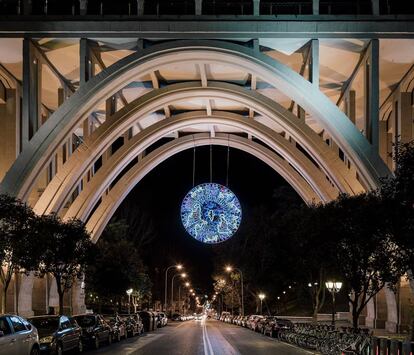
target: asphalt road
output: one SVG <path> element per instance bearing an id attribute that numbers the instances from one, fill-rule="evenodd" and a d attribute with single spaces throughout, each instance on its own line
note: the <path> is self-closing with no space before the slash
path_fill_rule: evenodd
<path id="1" fill-rule="evenodd" d="M 308 355 L 313 353 L 280 342 L 276 340 L 237 326 L 224 323 L 215 320 L 201 321 L 192 320 L 180 323 L 170 323 L 167 327 L 136 337 L 121 341 L 110 346 L 104 346 L 100 349 L 87 351 L 87 355 L 98 354 L 121 354 L 130 355 L 134 354 L 145 355 L 266 355 L 270 354 L 291 355 Z"/>

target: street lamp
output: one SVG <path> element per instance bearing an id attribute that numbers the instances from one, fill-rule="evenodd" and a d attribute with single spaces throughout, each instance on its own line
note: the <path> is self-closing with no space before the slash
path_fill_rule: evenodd
<path id="1" fill-rule="evenodd" d="M 133 290 L 132 288 L 127 290 L 126 289 L 126 293 L 128 296 L 128 314 L 130 314 L 130 301 Z"/>
<path id="2" fill-rule="evenodd" d="M 325 283 L 326 287 L 331 294 L 332 296 L 332 325 L 335 326 L 335 294 L 339 292 L 342 286 L 342 282 L 329 281 Z"/>
<path id="3" fill-rule="evenodd" d="M 182 270 L 183 268 L 184 267 L 180 264 L 176 264 L 178 265 L 172 265 L 168 267 L 167 268 L 165 272 L 165 295 L 164 310 L 167 311 L 167 284 L 168 272 L 170 269 L 175 267 L 178 270 Z"/>
<path id="4" fill-rule="evenodd" d="M 185 284 L 186 287 L 189 287 L 190 285 L 189 281 L 188 283 L 187 281 Z"/>
<path id="5" fill-rule="evenodd" d="M 233 269 L 240 273 L 241 289 L 241 311 L 243 317 L 244 315 L 244 288 L 243 275 L 242 271 L 238 268 L 233 268 L 233 267 L 229 265 L 224 269 L 228 272 L 232 272 L 233 270 Z"/>
<path id="6" fill-rule="evenodd" d="M 262 305 L 263 301 L 265 298 L 266 297 L 265 294 L 261 293 L 258 295 L 258 296 L 260 300 L 260 312 L 261 316 L 263 314 L 262 309 Z"/>
<path id="7" fill-rule="evenodd" d="M 176 274 L 172 277 L 171 286 L 171 305 L 173 308 L 173 293 L 174 281 L 175 277 L 180 276 L 183 278 L 186 278 L 187 276 L 187 274 L 185 273 L 179 273 L 181 274 Z"/>

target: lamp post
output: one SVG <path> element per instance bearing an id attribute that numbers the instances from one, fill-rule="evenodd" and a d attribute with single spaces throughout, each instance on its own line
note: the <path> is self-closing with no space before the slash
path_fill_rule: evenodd
<path id="1" fill-rule="evenodd" d="M 335 326 L 335 315 L 336 311 L 335 310 L 335 294 L 339 292 L 342 286 L 342 282 L 329 281 L 325 283 L 326 287 L 331 294 L 332 296 L 332 325 Z"/>
<path id="2" fill-rule="evenodd" d="M 244 316 L 244 288 L 243 275 L 242 271 L 238 268 L 234 268 L 231 266 L 226 266 L 225 270 L 228 272 L 233 272 L 231 271 L 235 270 L 240 273 L 241 289 L 241 315 Z"/>
<path id="3" fill-rule="evenodd" d="M 175 277 L 180 276 L 183 278 L 186 278 L 187 276 L 187 274 L 185 273 L 179 273 L 181 274 L 176 274 L 172 277 L 171 284 L 171 307 L 173 307 L 173 293 L 174 281 Z"/>
<path id="4" fill-rule="evenodd" d="M 260 300 L 260 312 L 261 316 L 263 314 L 262 309 L 263 300 L 264 300 L 266 296 L 264 295 L 266 294 L 260 293 L 258 296 Z"/>
<path id="5" fill-rule="evenodd" d="M 164 307 L 164 311 L 167 311 L 167 284 L 168 272 L 170 269 L 175 267 L 178 270 L 180 270 L 184 267 L 180 264 L 176 264 L 178 265 L 172 265 L 168 267 L 167 268 L 165 272 L 165 294 Z"/>
<path id="6" fill-rule="evenodd" d="M 133 291 L 132 287 L 130 290 L 129 288 L 126 292 L 128 296 L 128 314 L 130 314 L 130 303 L 131 295 Z"/>

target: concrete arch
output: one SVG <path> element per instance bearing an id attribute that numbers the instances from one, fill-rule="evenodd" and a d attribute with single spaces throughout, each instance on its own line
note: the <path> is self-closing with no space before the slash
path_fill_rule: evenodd
<path id="1" fill-rule="evenodd" d="M 133 54 L 116 63 L 93 78 L 83 86 L 55 112 L 36 134 L 5 176 L 0 187 L 0 192 L 7 192 L 26 200 L 39 171 L 43 171 L 54 153 L 67 137 L 93 109 L 99 102 L 118 91 L 138 75 L 152 72 L 161 66 L 175 62 L 186 63 L 221 63 L 244 70 L 266 80 L 311 113 L 328 132 L 356 168 L 363 185 L 375 189 L 381 176 L 389 175 L 389 171 L 375 150 L 341 111 L 313 85 L 286 66 L 252 49 L 226 42 L 214 41 L 176 41 L 154 46 L 137 54 Z"/>
<path id="2" fill-rule="evenodd" d="M 288 162 L 282 159 L 276 154 L 270 150 L 259 144 L 238 136 L 225 134 L 218 134 L 215 138 L 210 137 L 208 133 L 200 133 L 200 134 L 184 136 L 167 143 L 158 148 L 145 157 L 126 173 L 114 186 L 107 195 L 103 196 L 102 201 L 96 210 L 92 214 L 87 223 L 87 228 L 90 232 L 93 240 L 96 242 L 108 222 L 120 204 L 132 189 L 145 175 L 162 162 L 174 155 L 182 151 L 193 147 L 213 144 L 214 145 L 230 146 L 247 152 L 262 160 L 283 176 L 307 203 L 313 203 L 321 202 L 321 198 L 313 191 L 311 187 L 296 170 L 291 167 Z M 91 198 L 93 191 L 85 191 L 84 196 L 79 195 L 80 199 L 76 204 L 72 205 L 66 214 L 65 219 L 73 217 L 84 218 L 89 214 L 97 200 L 97 196 L 102 194 L 105 189 L 100 188 L 102 181 L 101 178 L 94 191 L 99 190 L 95 198 Z"/>
<path id="3" fill-rule="evenodd" d="M 325 202 L 336 197 L 337 193 L 321 175 L 317 182 L 313 181 L 309 184 L 289 163 L 267 148 L 248 139 L 229 134 L 218 134 L 213 138 L 208 133 L 204 133 L 179 138 L 160 147 L 143 159 L 132 168 L 133 172 L 129 173 L 127 178 L 136 184 L 148 171 L 152 170 L 155 166 L 173 155 L 186 149 L 209 144 L 227 146 L 242 150 L 253 155 L 267 164 L 277 172 L 293 187 L 306 203 L 310 203 Z M 119 165 L 125 167 L 133 156 L 137 156 L 139 152 L 139 146 L 137 141 L 133 144 L 129 144 L 124 151 L 118 150 L 112 159 L 104 166 L 95 175 L 91 184 L 86 185 L 85 189 L 81 192 L 65 214 L 65 219 L 76 217 L 82 220 L 86 220 L 98 200 L 104 193 L 117 175 L 116 171 L 120 171 Z M 118 196 L 125 196 L 124 191 Z M 124 185 L 122 177 L 120 184 Z M 313 189 L 316 183 L 317 189 Z"/>
<path id="4" fill-rule="evenodd" d="M 283 157 L 303 176 L 323 200 L 329 200 L 333 198 L 334 193 L 325 176 L 306 156 L 291 143 L 279 134 L 260 123 L 236 114 L 225 112 L 214 112 L 208 117 L 204 111 L 196 111 L 178 115 L 174 117 L 155 123 L 135 136 L 107 162 L 108 168 L 102 167 L 108 175 L 118 174 L 129 162 L 147 147 L 156 142 L 161 138 L 173 132 L 202 124 L 212 124 L 222 125 L 248 133 L 259 139 Z M 84 149 L 80 150 L 73 155 L 74 159 L 70 160 L 61 175 L 57 174 L 34 207 L 35 212 L 39 214 L 58 212 L 62 209 L 68 197 L 78 183 L 79 171 L 86 171 L 93 160 L 93 145 L 90 149 L 86 143 Z M 113 165 L 109 165 L 111 160 Z"/>
<path id="5" fill-rule="evenodd" d="M 35 206 L 35 210 L 39 213 L 47 213 L 59 211 L 63 204 L 65 196 L 72 191 L 94 161 L 107 150 L 112 142 L 126 131 L 141 118 L 167 105 L 183 100 L 194 98 L 207 98 L 211 97 L 229 99 L 245 105 L 250 105 L 256 108 L 258 112 L 274 121 L 291 136 L 299 141 L 303 147 L 335 185 L 339 191 L 354 194 L 363 191 L 362 186 L 353 174 L 315 132 L 290 112 L 259 93 L 252 93 L 235 85 L 223 83 L 213 83 L 208 87 L 200 87 L 198 83 L 183 83 L 169 86 L 149 93 L 135 100 L 112 116 L 87 139 L 71 157 L 47 187 Z M 253 120 L 242 117 L 238 129 L 244 130 L 250 123 L 258 123 Z M 269 128 L 261 125 L 274 133 L 274 139 L 284 144 L 288 141 Z M 225 117 L 236 117 L 229 114 Z"/>

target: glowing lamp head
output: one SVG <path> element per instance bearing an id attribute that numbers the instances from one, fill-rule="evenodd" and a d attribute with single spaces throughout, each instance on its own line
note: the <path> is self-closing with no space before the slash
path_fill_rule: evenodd
<path id="1" fill-rule="evenodd" d="M 130 290 L 129 288 L 126 292 L 128 296 L 132 294 L 133 290 L 132 287 Z"/>
<path id="2" fill-rule="evenodd" d="M 259 293 L 259 298 L 262 302 L 264 300 L 266 296 L 264 296 L 266 295 L 262 293 L 260 295 Z"/>
<path id="3" fill-rule="evenodd" d="M 342 282 L 328 281 L 325 284 L 326 288 L 331 292 L 335 292 L 335 293 L 339 292 L 342 287 Z"/>
<path id="4" fill-rule="evenodd" d="M 183 268 L 184 267 L 180 264 L 176 265 L 176 267 L 177 270 L 182 270 Z"/>
<path id="5" fill-rule="evenodd" d="M 233 268 L 230 266 L 226 266 L 225 269 L 227 272 L 232 272 Z"/>

